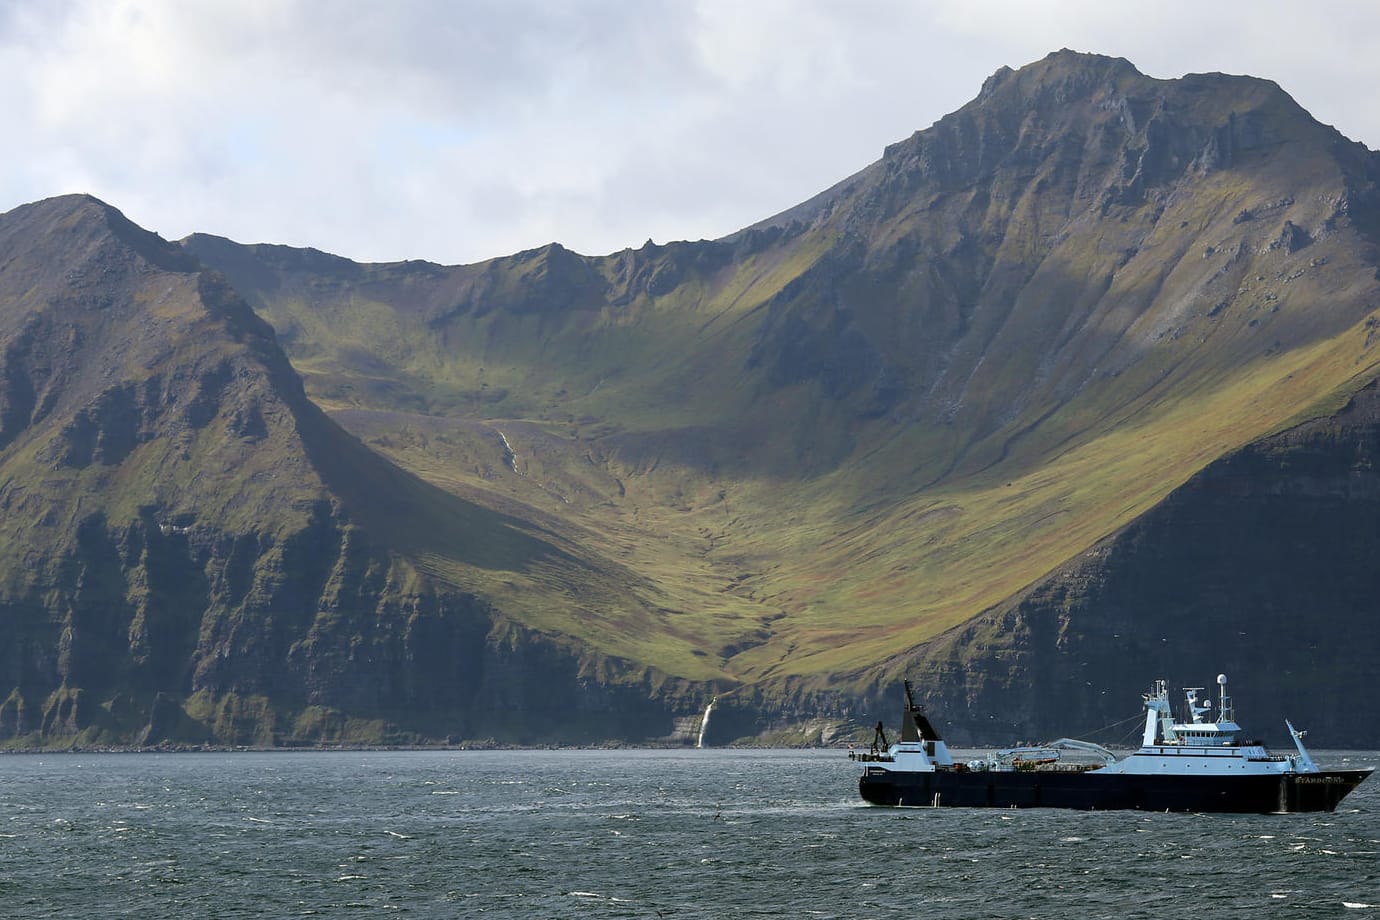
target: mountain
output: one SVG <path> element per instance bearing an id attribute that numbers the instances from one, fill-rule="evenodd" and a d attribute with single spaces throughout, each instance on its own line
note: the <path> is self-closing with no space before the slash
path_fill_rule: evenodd
<path id="1" fill-rule="evenodd" d="M 1275 651 L 1237 643 L 1252 598 L 1258 526 L 1220 537 L 1242 553 L 1223 583 L 1170 609 L 1139 603 L 1124 635 L 1155 634 L 1154 644 L 1079 646 L 1080 661 L 1059 663 L 1072 624 L 1113 620 L 1098 596 L 1064 601 L 1048 648 L 1011 619 L 1065 584 L 1068 568 L 1092 556 L 1118 572 L 1124 544 L 1217 467 L 1310 419 L 1329 419 L 1375 377 L 1377 156 L 1312 119 L 1272 82 L 1214 74 L 1154 81 L 1121 60 L 1062 51 L 1018 71 L 998 71 L 969 105 L 888 149 L 881 160 L 807 203 L 722 240 L 652 246 L 591 259 L 554 245 L 473 266 L 360 265 L 310 252 L 193 236 L 183 246 L 221 269 L 275 327 L 313 397 L 344 425 L 407 468 L 458 494 L 492 494 L 579 525 L 598 546 L 664 587 L 675 620 L 640 627 L 667 631 L 659 664 L 675 674 L 674 648 L 706 651 L 738 686 L 722 709 L 862 715 L 904 670 L 934 675 L 924 686 L 960 730 L 980 734 L 990 713 L 1018 708 L 1022 733 L 1047 730 L 1070 701 L 1030 702 L 1021 691 L 1045 667 L 1053 687 L 1084 687 L 1084 660 L 1101 662 L 1093 719 L 1123 711 L 1152 670 L 1196 683 L 1227 668 L 1264 693 L 1269 674 L 1289 671 L 1290 635 L 1323 617 L 1335 635 L 1355 635 L 1357 610 L 1312 607 L 1271 618 Z M 1157 582 L 1195 592 L 1214 557 L 1178 557 L 1153 571 Z M 1298 556 L 1269 574 L 1310 583 L 1311 561 Z M 1163 636 L 1183 607 L 1193 610 L 1195 630 Z M 575 628 L 585 642 L 608 647 L 617 638 Z M 1323 516 L 1311 538 L 1334 539 Z"/>
<path id="2" fill-rule="evenodd" d="M 644 740 L 684 731 L 716 696 L 710 738 L 816 739 L 887 714 L 898 677 L 911 674 L 954 740 L 1003 740 L 1094 729 L 1135 713 L 1135 695 L 1157 676 L 1192 685 L 1229 671 L 1247 721 L 1264 732 L 1285 713 L 1339 744 L 1376 743 L 1374 720 L 1337 707 L 1297 709 L 1321 692 L 1359 700 L 1379 644 L 1369 601 L 1380 585 L 1376 498 L 1380 157 L 1314 120 L 1271 82 L 1216 74 L 1154 81 L 1121 59 L 1065 52 L 991 76 L 972 103 L 886 150 L 881 160 L 801 205 L 727 237 L 583 257 L 556 244 L 474 265 L 360 264 L 323 253 L 195 235 L 181 242 L 181 257 L 274 329 L 261 339 L 302 417 L 341 446 L 277 453 L 267 467 L 312 470 L 323 456 L 374 472 L 321 476 L 334 527 L 359 532 L 392 572 L 367 599 L 308 604 L 312 616 L 390 627 L 400 594 L 444 598 L 478 619 L 454 648 L 480 648 L 476 671 L 491 676 L 505 636 L 561 660 L 560 680 L 510 661 L 513 677 L 577 702 L 565 737 Z M 475 738 L 483 712 L 507 712 L 493 736 L 553 730 L 542 706 L 460 686 L 419 721 L 406 694 L 361 702 L 379 674 L 342 651 L 333 661 L 355 691 L 242 690 L 301 721 L 312 706 L 422 738 Z M 232 532 L 276 526 L 208 510 L 246 507 L 215 481 L 174 507 Z M 33 610 L 62 622 L 52 589 L 28 593 Z M 392 653 L 391 687 L 414 669 L 405 653 Z M 132 584 L 127 554 L 107 567 Z M 289 645 L 267 660 L 296 667 Z M 204 726 L 203 710 L 183 702 L 186 718 Z"/>
<path id="3" fill-rule="evenodd" d="M 551 534 L 428 485 L 368 450 L 312 404 L 270 330 L 219 275 L 93 198 L 75 195 L 19 208 L 0 217 L 0 548 L 0 688 L 0 736 L 13 744 L 408 742 L 443 737 L 565 738 L 625 732 L 621 722 L 647 708 L 645 687 L 607 712 L 621 693 L 611 680 L 594 695 L 580 691 L 581 668 L 616 673 L 620 666 L 516 626 L 473 591 L 491 580 L 542 581 L 557 595 L 568 582 L 617 584 L 616 569 Z M 619 603 L 616 589 L 584 590 L 569 607 L 594 616 Z M 570 707 L 558 717 L 533 713 L 532 699 L 559 692 Z"/>

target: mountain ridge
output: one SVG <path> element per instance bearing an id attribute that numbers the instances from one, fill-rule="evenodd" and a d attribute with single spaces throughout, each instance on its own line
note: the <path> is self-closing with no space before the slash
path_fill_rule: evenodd
<path id="1" fill-rule="evenodd" d="M 575 663 L 577 686 L 643 700 L 637 737 L 662 736 L 715 696 L 718 730 L 746 735 L 871 716 L 885 685 L 913 670 L 960 733 L 981 737 L 984 712 L 1016 711 L 1022 735 L 1038 733 L 1061 709 L 1100 718 L 1103 700 L 1079 710 L 1066 693 L 1079 669 L 1061 637 L 1080 635 L 1079 654 L 1125 653 L 1094 626 L 1099 619 L 1150 631 L 1179 614 L 1138 608 L 1133 622 L 1103 608 L 1123 596 L 1061 588 L 1086 565 L 1110 567 L 1077 583 L 1112 583 L 1139 555 L 1121 550 L 1221 463 L 1306 425 L 1335 426 L 1338 456 L 1373 436 L 1367 424 L 1329 422 L 1376 377 L 1378 156 L 1318 123 L 1268 80 L 1212 75 L 1153 81 L 1122 60 L 1060 51 L 1037 63 L 992 75 L 973 102 L 887 149 L 877 162 L 799 206 L 718 240 L 646 246 L 592 258 L 552 245 L 463 267 L 414 262 L 362 265 L 322 253 L 192 235 L 181 249 L 223 273 L 234 293 L 271 325 L 310 398 L 350 432 L 355 467 L 386 458 L 434 491 L 424 528 L 390 516 L 385 489 L 373 496 L 371 533 L 432 583 L 460 589 L 491 616 L 489 634 L 553 637 Z M 462 537 L 446 525 L 444 507 L 536 543 L 541 564 L 481 570 L 444 549 Z M 1244 582 L 1215 583 L 1196 615 L 1229 648 Z M 1116 703 L 1137 690 L 1117 668 L 1099 667 Z M 1205 586 L 1191 558 L 1154 576 Z M 1251 688 L 1273 652 L 1255 645 L 1241 680 Z M 1051 703 L 1030 703 L 1021 686 L 1046 688 Z M 1343 619 L 1361 616 L 1352 600 L 1340 598 Z M 407 542 L 428 533 L 441 552 Z M 1284 462 L 1297 445 L 1266 454 Z"/>

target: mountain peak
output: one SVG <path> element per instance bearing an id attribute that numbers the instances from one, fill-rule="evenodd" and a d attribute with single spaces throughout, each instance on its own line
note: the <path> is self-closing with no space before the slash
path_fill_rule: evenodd
<path id="1" fill-rule="evenodd" d="M 150 265 L 162 270 L 180 273 L 201 271 L 202 267 L 198 261 L 180 248 L 129 220 L 120 210 L 89 194 L 75 193 L 53 197 L 18 207 L 0 216 L 0 231 L 11 245 L 51 245 L 53 240 L 62 240 L 73 262 L 114 238 Z"/>
<path id="2" fill-rule="evenodd" d="M 1148 79 L 1126 59 L 1062 49 L 1015 70 L 1004 65 L 987 78 L 973 104 L 979 104 L 1002 92 L 1012 92 L 1029 102 L 1051 101 L 1066 104 L 1087 96 L 1100 88 L 1117 84 L 1126 79 Z"/>
<path id="3" fill-rule="evenodd" d="M 1063 50 L 1015 70 L 1002 68 L 989 77 L 975 99 L 930 127 L 886 148 L 882 162 L 869 169 L 871 184 L 883 198 L 895 203 L 914 202 L 922 186 L 930 193 L 950 192 L 979 183 L 1022 188 L 1033 174 L 1079 175 L 1079 199 L 1090 198 L 1097 207 L 1107 201 L 1141 202 L 1147 189 L 1164 188 L 1190 176 L 1240 165 L 1245 158 L 1271 158 L 1293 143 L 1296 155 L 1312 157 L 1312 166 L 1326 168 L 1318 157 L 1346 145 L 1335 130 L 1319 124 L 1275 83 L 1259 78 L 1202 73 L 1175 79 L 1158 79 L 1144 75 L 1125 59 Z"/>
<path id="4" fill-rule="evenodd" d="M 1104 77 L 1111 76 L 1144 76 L 1131 62 L 1124 58 L 1063 48 L 1050 53 L 1043 58 L 1021 67 L 1017 72 L 1027 77 L 1045 80 L 1055 80 L 1085 74 Z"/>

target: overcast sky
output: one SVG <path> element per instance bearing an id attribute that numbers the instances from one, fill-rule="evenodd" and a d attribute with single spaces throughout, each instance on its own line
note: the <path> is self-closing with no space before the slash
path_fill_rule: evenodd
<path id="1" fill-rule="evenodd" d="M 1314 115 L 1374 149 L 1380 146 L 1380 2 L 1111 0 L 858 0 L 372 0 L 0 0 L 0 209 L 67 192 L 90 192 L 171 240 L 199 230 L 240 240 L 309 246 L 372 262 L 418 257 L 446 263 L 472 262 L 556 241 L 585 254 L 602 254 L 645 242 L 718 237 L 792 206 L 876 160 L 885 146 L 929 125 L 975 96 L 984 78 L 1002 65 L 1017 67 L 1064 47 L 1125 57 L 1152 77 L 1218 70 L 1272 78 Z"/>

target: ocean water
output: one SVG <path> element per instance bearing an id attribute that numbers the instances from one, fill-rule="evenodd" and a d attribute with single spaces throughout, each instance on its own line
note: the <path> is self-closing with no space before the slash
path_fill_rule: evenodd
<path id="1" fill-rule="evenodd" d="M 30 918 L 372 917 L 617 918 L 1085 918 L 1380 917 L 1380 782 L 1372 776 L 1334 814 L 1244 816 L 964 809 L 884 810 L 862 805 L 855 794 L 859 767 L 839 752 L 688 750 L 680 751 L 366 752 L 0 755 L 0 916 Z M 1376 765 L 1380 752 L 1315 754 L 1324 765 Z"/>

